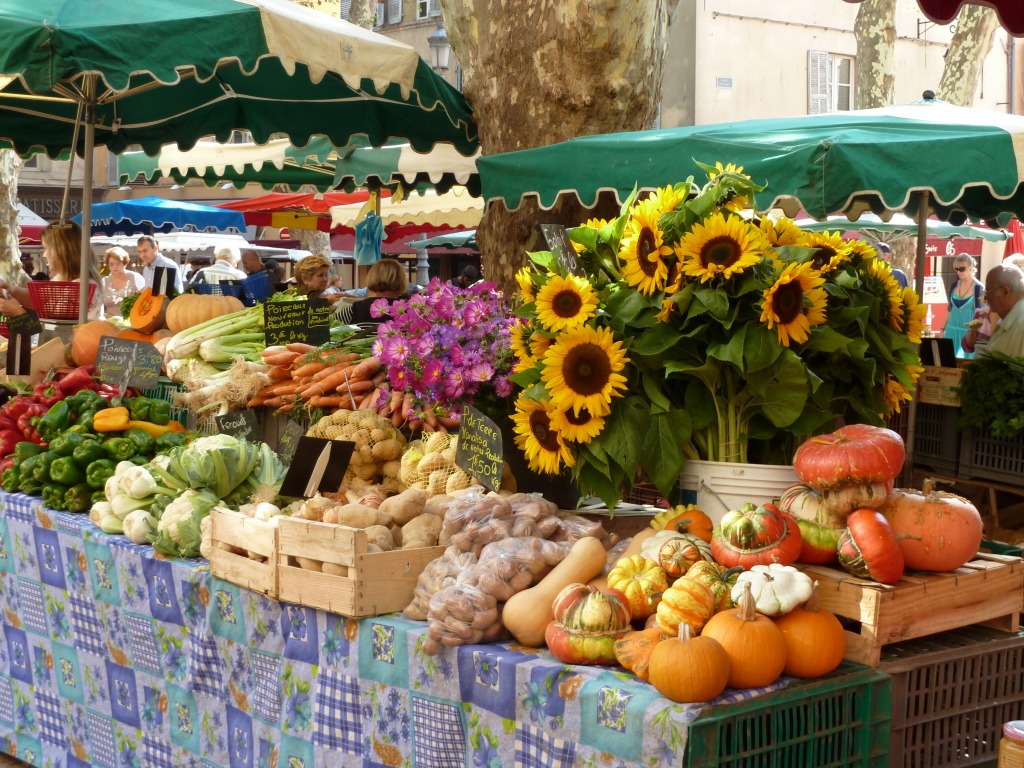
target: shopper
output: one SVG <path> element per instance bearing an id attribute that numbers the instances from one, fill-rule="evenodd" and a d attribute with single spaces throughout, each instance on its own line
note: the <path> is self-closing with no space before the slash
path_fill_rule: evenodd
<path id="1" fill-rule="evenodd" d="M 120 306 L 125 299 L 140 292 L 146 286 L 143 276 L 137 272 L 126 269 L 131 257 L 122 247 L 115 246 L 108 249 L 105 253 L 105 259 L 108 275 L 102 278 L 101 283 L 104 299 L 104 315 L 108 318 L 120 317 Z"/>
<path id="2" fill-rule="evenodd" d="M 951 339 L 958 358 L 971 358 L 974 354 L 965 351 L 961 343 L 969 328 L 969 324 L 975 317 L 976 310 L 984 305 L 982 298 L 986 288 L 976 277 L 977 266 L 973 257 L 965 253 L 955 256 L 954 263 L 957 279 L 948 287 L 948 307 L 949 315 L 943 333 L 944 337 Z"/>
<path id="3" fill-rule="evenodd" d="M 152 288 L 155 275 L 156 267 L 174 268 L 175 272 L 174 290 L 179 293 L 183 293 L 183 277 L 181 267 L 171 260 L 160 253 L 156 239 L 149 235 L 141 235 L 137 241 L 137 251 L 140 259 L 143 263 L 142 275 L 145 281 L 145 287 Z"/>
<path id="4" fill-rule="evenodd" d="M 450 281 L 453 286 L 463 288 L 468 288 L 478 280 L 479 272 L 475 266 L 471 265 L 467 265 L 457 277 Z"/>
<path id="5" fill-rule="evenodd" d="M 368 271 L 366 280 L 367 286 L 367 296 L 355 302 L 339 307 L 338 314 L 345 323 L 371 323 L 378 324 L 386 320 L 388 316 L 372 317 L 371 306 L 380 298 L 393 300 L 400 298 L 408 290 L 408 281 L 404 267 L 395 259 L 384 258 L 376 262 Z"/>
<path id="6" fill-rule="evenodd" d="M 299 292 L 311 298 L 323 298 L 332 303 L 337 302 L 341 297 L 341 293 L 331 294 L 324 294 L 329 282 L 328 275 L 330 264 L 325 258 L 315 255 L 311 255 L 300 260 L 296 265 L 295 270 L 296 286 Z"/>
<path id="7" fill-rule="evenodd" d="M 991 269 L 986 276 L 986 293 L 989 304 L 1001 319 L 994 329 L 985 351 L 986 353 L 999 352 L 1016 357 L 1024 356 L 1024 287 L 1024 271 L 1011 263 L 1005 262 Z"/>
<path id="8" fill-rule="evenodd" d="M 242 269 L 249 275 L 256 274 L 264 270 L 264 266 L 258 252 L 251 250 L 247 250 L 242 253 L 241 262 Z"/>
<path id="9" fill-rule="evenodd" d="M 221 246 L 214 251 L 214 264 L 197 271 L 189 281 L 189 289 L 200 283 L 216 284 L 225 283 L 236 283 L 247 278 L 246 273 L 237 267 L 240 257 L 238 249 L 233 246 Z"/>

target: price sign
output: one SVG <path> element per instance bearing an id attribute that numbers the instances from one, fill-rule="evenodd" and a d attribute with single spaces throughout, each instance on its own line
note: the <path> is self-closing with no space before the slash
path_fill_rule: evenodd
<path id="1" fill-rule="evenodd" d="M 278 437 L 278 441 L 277 445 L 279 457 L 284 464 L 290 463 L 296 451 L 299 440 L 304 436 L 305 431 L 301 425 L 294 421 L 289 421 Z"/>
<path id="2" fill-rule="evenodd" d="M 564 226 L 555 224 L 541 224 L 541 231 L 551 251 L 559 265 L 570 274 L 582 277 L 586 276 L 584 269 L 580 263 L 575 249 Z"/>
<path id="3" fill-rule="evenodd" d="M 285 496 L 309 498 L 319 492 L 337 492 L 342 482 L 355 446 L 353 442 L 323 439 L 303 436 L 299 440 L 293 461 L 289 467 L 281 486 L 280 495 Z"/>
<path id="4" fill-rule="evenodd" d="M 283 345 L 294 342 L 307 343 L 319 346 L 329 341 L 329 332 L 331 308 L 328 302 L 323 299 L 273 302 L 268 300 L 264 305 L 266 342 L 268 346 Z"/>
<path id="5" fill-rule="evenodd" d="M 256 443 L 262 442 L 262 431 L 255 412 L 251 409 L 245 409 L 240 411 L 216 416 L 215 420 L 218 432 Z"/>
<path id="6" fill-rule="evenodd" d="M 123 390 L 130 386 L 151 389 L 157 387 L 163 357 L 152 343 L 103 336 L 100 341 L 96 364 L 102 382 L 118 386 Z"/>
<path id="7" fill-rule="evenodd" d="M 503 448 L 501 431 L 493 421 L 471 406 L 463 406 L 455 464 L 492 491 L 500 490 L 503 464 Z"/>
<path id="8" fill-rule="evenodd" d="M 7 319 L 8 328 L 10 332 L 20 332 L 28 334 L 36 334 L 42 332 L 42 325 L 35 310 L 26 308 L 24 314 L 9 316 Z"/>
<path id="9" fill-rule="evenodd" d="M 28 376 L 31 372 L 31 342 L 32 334 L 19 331 L 9 332 L 9 340 L 6 358 L 6 375 L 11 376 Z"/>

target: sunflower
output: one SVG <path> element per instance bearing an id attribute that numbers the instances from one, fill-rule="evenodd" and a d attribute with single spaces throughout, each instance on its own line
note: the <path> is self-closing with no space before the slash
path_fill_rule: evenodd
<path id="1" fill-rule="evenodd" d="M 878 257 L 878 253 L 874 247 L 868 243 L 862 240 L 849 240 L 848 243 L 851 253 L 851 262 L 855 265 L 860 265 L 864 263 L 868 263 Z"/>
<path id="2" fill-rule="evenodd" d="M 766 324 L 769 329 L 776 328 L 780 343 L 788 348 L 791 339 L 797 343 L 803 343 L 808 339 L 810 327 L 825 323 L 826 291 L 820 287 L 825 281 L 808 263 L 788 265 L 774 284 L 764 292 L 764 299 L 760 321 Z"/>
<path id="3" fill-rule="evenodd" d="M 575 460 L 569 448 L 553 424 L 552 418 L 557 412 L 548 401 L 539 402 L 520 395 L 516 402 L 515 411 L 512 415 L 515 444 L 525 453 L 530 470 L 551 474 L 559 474 L 563 463 L 568 467 L 573 467 Z"/>
<path id="4" fill-rule="evenodd" d="M 672 255 L 672 247 L 664 243 L 664 235 L 658 227 L 658 221 L 661 214 L 651 200 L 646 200 L 632 206 L 620 240 L 618 256 L 623 265 L 622 275 L 630 286 L 647 296 L 664 288 L 668 270 L 665 258 Z"/>
<path id="5" fill-rule="evenodd" d="M 850 260 L 851 248 L 848 242 L 842 238 L 839 232 L 825 232 L 819 233 L 809 232 L 803 234 L 795 245 L 815 249 L 815 253 L 811 259 L 811 266 L 822 274 L 826 274 L 839 267 Z"/>
<path id="6" fill-rule="evenodd" d="M 728 278 L 760 262 L 763 252 L 767 250 L 768 244 L 758 229 L 739 216 L 726 217 L 717 211 L 701 223 L 695 224 L 689 233 L 681 238 L 675 250 L 682 264 L 682 270 L 686 275 L 701 278 L 701 282 L 705 282 L 718 275 Z"/>
<path id="7" fill-rule="evenodd" d="M 595 414 L 607 413 L 613 396 L 619 396 L 626 387 L 626 378 L 620 373 L 629 361 L 620 342 L 615 341 L 611 329 L 584 327 L 562 333 L 545 353 L 542 379 L 555 406 L 564 410 L 571 409 L 577 413 L 584 408 Z"/>
<path id="8" fill-rule="evenodd" d="M 524 267 L 515 274 L 515 278 L 523 303 L 529 303 L 535 300 L 533 278 L 532 280 L 533 271 L 528 267 Z"/>
<path id="9" fill-rule="evenodd" d="M 656 189 L 646 201 L 657 210 L 659 219 L 664 214 L 675 210 L 681 202 L 686 201 L 688 190 L 685 186 L 680 186 L 679 190 L 675 186 L 668 186 Z"/>
<path id="10" fill-rule="evenodd" d="M 732 163 L 727 163 L 724 167 L 720 161 L 716 161 L 714 169 L 708 172 L 708 176 L 709 180 L 712 180 L 722 173 L 733 173 L 744 176 L 749 179 L 750 177 L 743 173 L 744 167 L 742 166 L 737 166 Z"/>
<path id="11" fill-rule="evenodd" d="M 570 410 L 555 410 L 550 414 L 552 423 L 565 440 L 578 443 L 589 443 L 603 431 L 605 424 L 605 420 L 603 416 L 592 414 L 588 409 L 584 408 L 577 413 Z"/>
<path id="12" fill-rule="evenodd" d="M 546 334 L 536 332 L 531 335 L 528 344 L 529 354 L 535 359 L 541 359 L 546 351 L 549 349 L 553 341 L 552 337 Z"/>
<path id="13" fill-rule="evenodd" d="M 737 213 L 750 207 L 749 199 L 746 195 L 738 194 L 730 194 L 721 204 L 721 208 Z"/>
<path id="14" fill-rule="evenodd" d="M 902 403 L 911 401 L 913 398 L 913 390 L 908 388 L 890 374 L 887 374 L 884 389 L 884 397 L 887 408 L 886 416 L 901 412 Z"/>
<path id="15" fill-rule="evenodd" d="M 793 245 L 797 243 L 804 233 L 791 219 L 784 217 L 774 220 L 764 215 L 760 220 L 760 229 L 770 244 L 779 247 Z"/>
<path id="16" fill-rule="evenodd" d="M 517 357 L 522 358 L 530 356 L 529 345 L 528 347 L 530 337 L 533 332 L 532 324 L 520 319 L 513 322 L 510 326 L 510 347 L 513 353 Z"/>
<path id="17" fill-rule="evenodd" d="M 602 219 L 593 218 L 588 220 L 580 226 L 597 230 L 598 232 L 610 223 L 606 220 Z M 572 244 L 575 251 L 579 254 L 587 250 L 585 246 L 572 239 Z"/>
<path id="18" fill-rule="evenodd" d="M 925 317 L 927 313 L 927 306 L 921 303 L 917 292 L 913 288 L 907 287 L 902 289 L 903 321 L 903 326 L 901 330 L 907 337 L 911 343 L 920 344 Z"/>
<path id="19" fill-rule="evenodd" d="M 538 290 L 536 298 L 537 319 L 546 329 L 556 332 L 579 327 L 595 315 L 598 302 L 598 297 L 589 281 L 584 278 L 571 275 L 564 277 L 554 275 Z"/>
<path id="20" fill-rule="evenodd" d="M 871 291 L 882 298 L 882 321 L 888 325 L 894 331 L 898 332 L 902 331 L 904 310 L 903 305 L 902 289 L 896 280 L 888 263 L 875 257 L 866 266 L 864 274 L 869 287 L 875 289 Z"/>

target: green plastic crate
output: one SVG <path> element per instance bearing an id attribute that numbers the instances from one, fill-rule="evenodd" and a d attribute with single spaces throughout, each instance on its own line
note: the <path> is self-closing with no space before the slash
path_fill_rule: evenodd
<path id="1" fill-rule="evenodd" d="M 1000 555 L 1020 557 L 1024 554 L 1024 548 L 1018 545 L 1014 545 L 998 541 L 983 539 L 979 551 Z"/>
<path id="2" fill-rule="evenodd" d="M 163 400 L 172 404 L 171 413 L 171 418 L 176 420 L 184 426 L 189 427 L 190 414 L 187 409 L 175 406 L 173 395 L 184 391 L 184 386 L 180 383 L 165 377 L 159 377 L 157 387 L 153 388 L 140 389 L 139 391 L 143 396 L 155 399 Z"/>
<path id="3" fill-rule="evenodd" d="M 883 768 L 889 765 L 890 715 L 892 698 L 891 677 L 859 664 L 843 662 L 836 671 L 824 677 L 804 681 L 794 680 L 786 689 L 745 701 L 704 710 L 690 726 L 685 764 L 689 768 Z"/>

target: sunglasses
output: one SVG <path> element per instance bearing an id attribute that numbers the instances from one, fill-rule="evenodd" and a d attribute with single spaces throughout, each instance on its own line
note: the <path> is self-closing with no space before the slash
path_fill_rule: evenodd
<path id="1" fill-rule="evenodd" d="M 954 268 L 956 272 L 960 273 L 968 271 L 971 267 L 963 266 L 962 266 Z"/>

